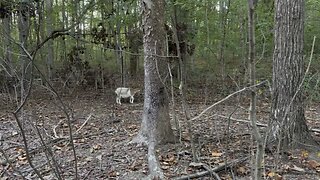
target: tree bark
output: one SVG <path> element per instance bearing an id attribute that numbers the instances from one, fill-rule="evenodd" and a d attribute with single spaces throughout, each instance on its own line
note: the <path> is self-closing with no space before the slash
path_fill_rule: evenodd
<path id="1" fill-rule="evenodd" d="M 257 101 L 256 90 L 254 87 L 251 91 L 250 112 L 249 118 L 251 122 L 252 126 L 252 134 L 256 143 L 257 148 L 256 151 L 254 163 L 252 164 L 254 171 L 252 178 L 256 180 L 258 180 L 262 179 L 262 172 L 263 168 L 262 164 L 263 160 L 263 150 L 264 152 L 263 145 L 263 138 L 260 133 L 257 125 L 256 108 Z M 255 34 L 255 12 L 256 2 L 253 0 L 248 0 L 248 25 L 249 35 L 248 40 L 249 38 L 249 64 L 250 86 L 254 86 L 256 83 L 256 65 Z"/>
<path id="2" fill-rule="evenodd" d="M 54 52 L 53 41 L 52 39 L 48 41 L 47 50 L 47 61 L 48 79 L 51 80 L 52 78 L 52 74 L 54 58 Z M 53 22 L 52 18 L 53 14 L 53 0 L 47 0 L 46 2 L 45 0 L 46 6 L 46 12 L 47 34 L 48 36 L 52 33 L 53 29 Z"/>
<path id="3" fill-rule="evenodd" d="M 271 131 L 272 135 L 269 141 L 278 140 L 279 148 L 283 150 L 290 148 L 300 147 L 300 145 L 314 143 L 313 139 L 309 133 L 304 113 L 303 94 L 302 82 L 304 73 L 303 53 L 304 33 L 304 0 L 293 0 L 287 1 L 275 0 L 275 7 L 276 12 L 275 17 L 275 46 L 273 58 L 273 90 L 271 114 Z"/>
<path id="4" fill-rule="evenodd" d="M 19 4 L 19 12 L 18 21 L 19 37 L 19 41 L 22 47 L 23 46 L 27 50 L 29 31 L 30 24 L 29 26 L 30 21 L 29 12 L 29 1 L 20 1 Z M 21 64 L 21 72 L 20 85 L 21 85 L 20 89 L 21 101 L 23 101 L 23 97 L 25 96 L 25 79 L 27 78 L 28 74 L 26 70 L 27 60 L 27 58 L 23 49 L 21 47 L 20 52 L 19 60 Z"/>
<path id="5" fill-rule="evenodd" d="M 11 35 L 11 12 L 8 7 L 8 9 L 7 12 L 4 17 L 2 21 L 3 27 L 2 26 L 4 34 L 3 38 L 4 48 L 4 65 L 6 68 L 7 74 L 8 72 L 8 77 L 11 76 L 12 76 L 12 56 L 12 52 L 11 39 L 10 41 Z"/>
<path id="6" fill-rule="evenodd" d="M 145 75 L 144 82 L 145 87 L 144 104 L 144 110 L 141 130 L 140 133 L 142 136 L 147 137 L 149 142 L 154 140 L 157 144 L 161 143 L 172 142 L 173 138 L 173 132 L 171 127 L 169 115 L 168 100 L 164 85 L 164 80 L 161 76 L 165 70 L 165 65 L 166 65 L 164 56 L 165 54 L 165 33 L 163 23 L 164 25 L 164 4 L 163 0 L 153 2 L 145 0 L 142 0 L 143 10 L 143 20 L 144 34 L 143 38 L 144 48 L 144 71 Z"/>
<path id="7" fill-rule="evenodd" d="M 166 48 L 165 43 L 164 18 L 164 0 L 156 0 L 152 1 L 148 0 L 141 0 L 142 14 L 142 21 L 144 32 L 143 38 L 144 48 L 144 69 L 145 77 L 144 81 L 145 89 L 144 100 L 143 117 L 140 131 L 134 142 L 146 142 L 148 145 L 148 161 L 150 174 L 152 178 L 162 178 L 163 174 L 154 151 L 156 145 L 160 143 L 173 142 L 174 137 L 170 122 L 168 102 L 167 94 L 163 84 L 165 81 L 162 76 L 166 66 L 165 59 L 164 57 Z"/>

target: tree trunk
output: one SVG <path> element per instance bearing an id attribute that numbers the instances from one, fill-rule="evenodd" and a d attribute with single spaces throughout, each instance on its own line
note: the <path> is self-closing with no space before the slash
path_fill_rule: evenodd
<path id="1" fill-rule="evenodd" d="M 251 92 L 250 111 L 250 113 L 249 118 L 251 122 L 252 126 L 252 134 L 256 143 L 257 148 L 256 150 L 255 159 L 253 165 L 254 172 L 252 178 L 256 180 L 258 180 L 262 179 L 262 174 L 263 154 L 263 150 L 264 152 L 263 145 L 263 138 L 260 133 L 257 125 L 256 108 L 257 101 L 256 90 L 252 88 Z M 248 38 L 249 40 L 249 64 L 250 86 L 254 86 L 256 83 L 256 60 L 255 39 L 255 9 L 256 5 L 254 0 L 248 0 L 248 26 L 249 34 Z"/>
<path id="2" fill-rule="evenodd" d="M 127 38 L 129 42 L 130 52 L 132 53 L 130 56 L 130 75 L 134 77 L 136 76 L 138 68 L 139 51 L 139 47 L 140 47 L 142 43 L 140 39 L 142 37 L 138 28 L 134 27 L 129 27 L 128 34 Z"/>
<path id="3" fill-rule="evenodd" d="M 10 10 L 6 10 L 8 11 L 5 15 L 2 21 L 3 27 L 2 26 L 4 34 L 3 38 L 4 48 L 4 67 L 6 67 L 6 70 L 8 74 L 8 78 L 10 76 L 12 76 L 12 56 L 12 49 L 10 37 L 11 37 L 11 12 Z"/>
<path id="4" fill-rule="evenodd" d="M 29 15 L 29 2 L 21 1 L 20 0 L 19 7 L 18 25 L 19 33 L 19 41 L 24 48 L 27 49 L 27 41 L 29 34 L 29 20 L 30 22 Z M 21 101 L 23 101 L 23 98 L 25 94 L 25 78 L 26 80 L 28 74 L 26 71 L 27 58 L 26 58 L 24 50 L 21 47 L 20 49 L 20 53 L 19 60 L 21 64 L 21 72 L 20 85 L 21 85 L 20 89 Z"/>
<path id="5" fill-rule="evenodd" d="M 304 0 L 295 0 L 285 1 L 275 0 L 275 7 L 276 11 L 275 18 L 275 46 L 273 60 L 273 91 L 271 116 L 272 136 L 270 140 L 279 140 L 280 149 L 285 150 L 289 148 L 294 148 L 304 144 L 309 144 L 314 141 L 309 133 L 304 113 L 303 94 L 302 82 L 304 73 L 303 53 L 304 33 Z"/>
<path id="6" fill-rule="evenodd" d="M 47 33 L 49 37 L 53 30 L 53 22 L 52 18 L 53 14 L 53 0 L 47 0 L 46 2 L 45 0 L 46 6 L 46 20 L 47 26 L 46 24 L 47 29 Z M 47 50 L 47 61 L 48 79 L 51 80 L 52 78 L 52 74 L 54 58 L 53 40 L 52 39 L 48 41 Z"/>
<path id="7" fill-rule="evenodd" d="M 230 5 L 230 0 L 228 0 L 228 4 L 224 1 L 219 1 L 219 6 L 220 20 L 220 28 L 222 31 L 221 33 L 222 35 L 219 46 L 219 60 L 220 66 L 221 80 L 223 91 L 225 90 L 225 79 L 226 75 L 225 55 L 225 49 L 226 39 L 227 29 L 228 23 L 227 25 L 229 11 Z"/>
<path id="8" fill-rule="evenodd" d="M 145 0 L 141 0 L 142 12 L 142 19 L 144 31 L 143 39 L 144 47 L 144 59 L 145 87 L 144 102 L 143 117 L 140 132 L 134 141 L 145 142 L 148 144 L 148 157 L 149 169 L 151 177 L 161 178 L 163 175 L 154 151 L 156 145 L 160 143 L 173 142 L 174 137 L 170 122 L 167 94 L 164 87 L 163 82 L 164 80 L 162 76 L 166 66 L 164 55 L 166 49 L 165 42 L 164 19 L 164 0 L 151 1 Z"/>

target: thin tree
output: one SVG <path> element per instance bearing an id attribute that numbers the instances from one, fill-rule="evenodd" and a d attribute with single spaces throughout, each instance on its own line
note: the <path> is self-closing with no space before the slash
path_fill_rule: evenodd
<path id="1" fill-rule="evenodd" d="M 46 16 L 46 25 L 48 37 L 52 32 L 53 30 L 53 0 L 47 0 L 46 2 L 45 0 Z M 47 49 L 47 65 L 48 79 L 51 80 L 53 75 L 52 69 L 53 70 L 54 57 L 54 53 L 53 40 L 49 40 L 48 42 Z"/>
<path id="2" fill-rule="evenodd" d="M 252 132 L 254 139 L 255 140 L 257 144 L 257 148 L 255 158 L 255 160 L 253 164 L 253 169 L 255 169 L 254 173 L 253 174 L 253 179 L 257 180 L 262 179 L 262 171 L 263 149 L 263 139 L 260 133 L 257 125 L 256 110 L 256 104 L 257 102 L 256 91 L 254 87 L 251 91 L 250 112 L 249 118 L 251 122 L 252 126 Z M 255 40 L 255 9 L 257 1 L 253 0 L 248 0 L 248 14 L 249 44 L 249 72 L 250 86 L 252 86 L 256 84 L 256 67 L 255 69 L 256 61 Z"/>
<path id="3" fill-rule="evenodd" d="M 150 175 L 153 178 L 163 178 L 163 174 L 155 154 L 155 146 L 160 143 L 173 142 L 174 137 L 170 122 L 168 100 L 166 91 L 164 87 L 164 80 L 162 76 L 166 68 L 166 64 L 164 56 L 166 48 L 165 43 L 164 16 L 164 10 L 165 4 L 164 0 L 151 1 L 149 0 L 141 0 L 142 14 L 142 22 L 144 33 L 143 37 L 144 55 L 144 82 L 145 88 L 143 114 L 142 122 L 140 131 L 137 137 L 132 142 L 145 142 L 148 146 L 148 160 Z"/>
<path id="4" fill-rule="evenodd" d="M 305 117 L 305 113 L 303 101 L 303 85 L 302 87 L 304 72 L 303 45 L 304 43 L 304 0 L 293 0 L 287 1 L 275 0 L 275 29 L 274 38 L 275 45 L 273 59 L 273 80 L 271 116 L 270 120 L 272 135 L 269 139 L 270 142 L 277 140 L 279 149 L 284 150 L 291 148 L 301 147 L 307 144 L 315 144 L 313 139 L 308 130 Z"/>
<path id="5" fill-rule="evenodd" d="M 30 7 L 29 1 L 21 1 L 23 0 L 19 1 L 18 21 L 19 37 L 19 41 L 22 46 L 26 48 L 28 47 L 28 40 L 27 42 L 29 35 L 30 22 L 29 5 Z M 21 97 L 24 97 L 25 93 L 25 79 L 27 79 L 27 77 L 26 77 L 28 74 L 26 70 L 27 66 L 27 59 L 24 55 L 25 53 L 23 49 L 21 47 L 20 49 L 20 53 L 19 60 L 21 64 L 21 72 L 20 85 L 21 85 L 20 89 L 20 93 Z M 21 98 L 21 102 L 23 99 L 24 98 Z"/>
<path id="6" fill-rule="evenodd" d="M 1 13 L 2 21 L 2 26 L 3 38 L 3 44 L 4 44 L 3 48 L 4 60 L 4 64 L 3 64 L 6 69 L 7 73 L 7 77 L 12 76 L 11 72 L 12 70 L 12 48 L 10 39 L 11 35 L 11 28 L 12 14 L 11 3 L 7 2 L 2 2 L 3 10 L 2 15 Z"/>

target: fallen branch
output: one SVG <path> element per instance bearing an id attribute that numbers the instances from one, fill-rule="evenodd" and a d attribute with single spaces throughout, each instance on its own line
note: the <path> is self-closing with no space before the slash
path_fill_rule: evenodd
<path id="1" fill-rule="evenodd" d="M 221 179 L 218 174 L 211 169 L 208 165 L 204 164 L 202 167 L 207 171 L 209 172 L 209 174 L 217 180 L 221 180 Z"/>
<path id="2" fill-rule="evenodd" d="M 58 139 L 58 138 L 62 138 L 60 135 L 59 137 L 56 131 L 56 129 L 60 124 L 60 123 L 64 121 L 63 119 L 59 121 L 58 124 L 53 127 L 53 129 L 54 137 Z"/>
<path id="3" fill-rule="evenodd" d="M 202 176 L 210 175 L 210 173 L 215 172 L 215 173 L 225 169 L 226 168 L 228 168 L 234 165 L 242 162 L 248 159 L 248 157 L 244 157 L 246 158 L 239 159 L 226 163 L 224 163 L 224 164 L 214 168 L 213 169 L 201 172 L 193 173 L 195 174 L 186 175 L 176 178 L 173 179 L 176 180 L 187 180 L 193 178 L 204 177 Z"/>
<path id="4" fill-rule="evenodd" d="M 83 124 L 80 126 L 78 130 L 77 129 L 75 133 L 78 133 L 86 124 L 90 118 L 91 118 L 92 114 L 90 114 Z"/>

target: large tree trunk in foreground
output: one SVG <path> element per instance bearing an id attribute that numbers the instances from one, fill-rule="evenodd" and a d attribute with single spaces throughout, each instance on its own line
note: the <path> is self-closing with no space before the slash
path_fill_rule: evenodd
<path id="1" fill-rule="evenodd" d="M 165 42 L 164 19 L 164 0 L 156 0 L 152 1 L 148 0 L 141 0 L 142 12 L 142 20 L 144 31 L 143 39 L 144 47 L 144 57 L 145 87 L 144 102 L 143 117 L 140 131 L 135 141 L 146 142 L 148 145 L 148 161 L 150 174 L 152 178 L 163 178 L 162 171 L 157 160 L 155 153 L 155 146 L 160 143 L 165 143 L 173 140 L 174 136 L 171 127 L 169 114 L 168 101 L 163 82 L 164 80 L 162 76 L 166 65 L 164 56 L 165 54 Z"/>
<path id="2" fill-rule="evenodd" d="M 304 18 L 304 0 L 293 0 L 287 1 L 275 0 L 275 7 L 276 11 L 275 18 L 275 45 L 273 61 L 273 86 L 272 109 L 271 119 L 272 131 L 272 140 L 276 140 L 280 141 L 280 148 L 283 150 L 305 144 L 310 144 L 313 140 L 308 130 L 304 113 L 303 96 L 303 90 L 301 84 L 303 80 L 304 71 L 303 54 Z"/>

